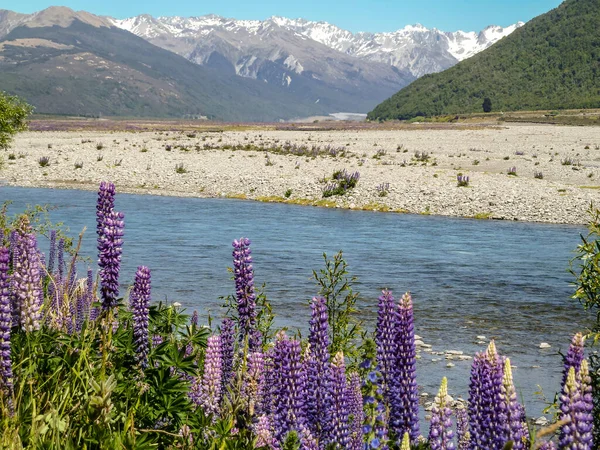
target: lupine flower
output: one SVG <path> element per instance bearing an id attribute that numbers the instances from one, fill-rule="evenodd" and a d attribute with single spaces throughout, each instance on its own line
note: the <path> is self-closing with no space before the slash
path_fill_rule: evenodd
<path id="1" fill-rule="evenodd" d="M 383 396 L 383 390 L 380 385 L 381 381 L 381 376 L 376 366 L 375 360 L 376 356 L 376 344 L 371 340 L 367 339 L 364 344 L 364 350 L 365 354 L 364 359 L 360 364 L 360 368 L 364 373 L 362 390 L 364 418 L 363 430 L 362 430 L 366 449 L 387 449 L 388 435 L 388 415 Z"/>
<path id="2" fill-rule="evenodd" d="M 116 188 L 114 184 L 110 182 L 105 182 L 101 182 L 99 187 L 97 204 L 96 208 L 97 234 L 99 238 L 103 235 L 105 226 L 105 219 L 111 214 L 114 209 Z"/>
<path id="3" fill-rule="evenodd" d="M 273 448 L 275 441 L 272 434 L 270 421 L 267 415 L 262 415 L 258 417 L 258 420 L 254 427 L 254 433 L 256 437 L 256 448 L 263 447 Z"/>
<path id="4" fill-rule="evenodd" d="M 347 388 L 344 357 L 342 352 L 338 352 L 334 357 L 331 366 L 331 385 L 330 389 L 331 395 L 331 409 L 330 416 L 331 426 L 329 442 L 334 443 L 337 448 L 344 449 L 348 448 L 350 440 L 349 431 L 349 403 L 347 395 Z"/>
<path id="5" fill-rule="evenodd" d="M 198 313 L 195 309 L 190 320 L 190 324 L 193 326 L 198 326 Z"/>
<path id="6" fill-rule="evenodd" d="M 273 405 L 273 424 L 277 441 L 282 443 L 289 431 L 298 430 L 300 424 L 304 424 L 306 420 L 305 402 L 306 390 L 306 382 L 305 375 L 301 361 L 301 353 L 300 342 L 295 339 L 291 340 L 283 333 L 279 333 L 276 340 L 273 355 L 273 383 L 272 387 Z"/>
<path id="7" fill-rule="evenodd" d="M 579 372 L 581 363 L 584 358 L 584 351 L 585 337 L 580 333 L 576 333 L 573 338 L 568 351 L 564 358 L 564 363 L 563 376 L 561 386 L 564 386 L 567 378 L 570 367 L 574 367 L 576 374 Z"/>
<path id="8" fill-rule="evenodd" d="M 402 439 L 400 450 L 410 450 L 410 436 L 408 432 L 405 432 Z"/>
<path id="9" fill-rule="evenodd" d="M 397 437 L 403 434 L 408 431 L 412 442 L 416 442 L 419 435 L 419 419 L 418 414 L 419 410 L 416 377 L 416 349 L 414 335 L 414 323 L 412 299 L 410 293 L 405 293 L 398 304 L 397 317 L 396 352 L 394 374 L 390 381 L 390 429 Z"/>
<path id="10" fill-rule="evenodd" d="M 517 399 L 516 390 L 513 381 L 510 359 L 506 358 L 504 364 L 503 392 L 504 396 L 504 401 L 506 405 L 506 429 L 507 433 L 506 440 L 513 442 L 513 449 L 518 450 L 526 449 L 526 443 L 528 439 L 528 433 L 524 409 Z"/>
<path id="11" fill-rule="evenodd" d="M 101 284 L 102 306 L 104 310 L 111 308 L 116 306 L 119 292 L 119 285 L 118 280 L 121 260 L 124 222 L 123 221 L 124 214 L 112 211 L 104 217 L 104 227 L 101 234 L 98 239 L 99 260 Z"/>
<path id="12" fill-rule="evenodd" d="M 234 321 L 226 317 L 221 324 L 220 330 L 222 350 L 222 391 L 225 393 L 233 372 L 234 346 L 235 336 L 234 338 L 235 328 Z"/>
<path id="13" fill-rule="evenodd" d="M 39 255 L 37 248 L 37 242 L 35 234 L 31 232 L 28 219 L 24 217 L 15 235 L 13 254 L 17 255 L 14 262 L 12 279 L 13 305 L 13 317 L 18 319 L 18 323 L 27 333 L 40 328 L 42 292 L 42 282 L 40 274 Z"/>
<path id="14" fill-rule="evenodd" d="M 469 427 L 469 421 L 467 411 L 465 407 L 460 407 L 455 410 L 456 415 L 457 429 L 457 450 L 470 450 L 470 440 L 471 442 Z"/>
<path id="15" fill-rule="evenodd" d="M 65 268 L 64 254 L 65 246 L 65 241 L 62 237 L 58 243 L 58 251 L 57 255 L 58 263 L 57 262 L 58 268 L 58 275 L 60 280 L 64 280 L 65 276 L 64 272 Z"/>
<path id="16" fill-rule="evenodd" d="M 300 424 L 299 427 L 300 446 L 300 450 L 321 450 L 319 445 L 317 441 L 313 436 L 311 432 L 304 424 Z"/>
<path id="17" fill-rule="evenodd" d="M 257 412 L 260 413 L 263 411 L 257 411 L 262 403 L 262 396 L 264 395 L 265 385 L 265 375 L 264 370 L 265 364 L 263 352 L 253 352 L 248 355 L 247 369 L 244 377 L 243 394 L 244 399 L 248 408 L 248 412 L 250 416 L 254 416 Z"/>
<path id="18" fill-rule="evenodd" d="M 556 446 L 555 446 L 554 442 L 550 441 L 545 441 L 547 442 L 543 442 L 538 449 L 539 450 L 556 450 Z"/>
<path id="19" fill-rule="evenodd" d="M 395 370 L 396 346 L 396 310 L 393 296 L 390 291 L 384 290 L 379 298 L 379 303 L 378 318 L 376 330 L 377 357 L 377 361 L 383 380 L 383 386 L 386 398 L 389 399 L 389 390 L 390 378 Z"/>
<path id="20" fill-rule="evenodd" d="M 363 425 L 364 419 L 363 402 L 363 398 L 361 390 L 361 383 L 359 375 L 355 371 L 350 375 L 347 395 L 349 406 L 349 412 L 352 418 L 350 429 L 350 439 L 349 450 L 362 450 L 363 446 Z"/>
<path id="21" fill-rule="evenodd" d="M 563 388 L 560 398 L 560 419 L 569 421 L 561 427 L 559 439 L 559 448 L 567 450 L 591 450 L 593 447 L 593 437 L 592 433 L 593 423 L 592 409 L 593 409 L 589 371 L 587 360 L 581 361 L 579 373 L 571 366 L 568 373 L 566 382 Z"/>
<path id="22" fill-rule="evenodd" d="M 314 437 L 321 441 L 325 440 L 330 426 L 329 410 L 331 402 L 329 386 L 330 378 L 328 320 L 327 307 L 325 297 L 316 297 L 312 299 L 309 341 L 305 362 L 307 377 L 307 382 L 310 387 L 307 392 L 307 412 L 308 426 Z"/>
<path id="23" fill-rule="evenodd" d="M 151 297 L 151 280 L 150 269 L 145 266 L 139 266 L 135 276 L 134 286 L 130 295 L 130 307 L 133 317 L 133 341 L 136 354 L 136 360 L 144 369 L 147 365 L 147 360 L 149 348 L 148 320 L 149 308 Z"/>
<path id="24" fill-rule="evenodd" d="M 256 301 L 254 287 L 254 277 L 250 245 L 250 239 L 241 237 L 240 240 L 234 240 L 232 244 L 234 248 L 232 255 L 233 256 L 234 274 L 240 331 L 240 341 L 243 341 L 246 337 L 250 340 L 256 328 Z M 254 348 L 254 342 L 249 342 L 250 349 Z"/>
<path id="25" fill-rule="evenodd" d="M 453 450 L 455 447 L 453 440 L 452 422 L 451 418 L 452 412 L 447 403 L 448 390 L 447 389 L 447 380 L 445 376 L 442 380 L 440 389 L 435 399 L 431 413 L 432 417 L 430 426 L 429 439 L 428 439 L 431 450 Z"/>
<path id="26" fill-rule="evenodd" d="M 505 427 L 506 419 L 506 405 L 502 394 L 503 374 L 503 363 L 496 350 L 493 340 L 489 346 L 487 352 L 476 354 L 473 360 L 469 392 L 469 418 L 472 448 L 503 449 L 506 439 L 506 431 Z"/>
<path id="27" fill-rule="evenodd" d="M 11 358 L 11 346 L 10 335 L 12 323 L 11 305 L 8 274 L 9 268 L 9 252 L 7 247 L 0 247 L 0 389 L 8 391 L 9 397 L 12 392 L 13 386 L 12 363 Z"/>
<path id="28" fill-rule="evenodd" d="M 218 334 L 208 337 L 204 366 L 204 371 L 202 379 L 201 404 L 205 411 L 209 414 L 217 415 L 220 407 L 221 393 L 222 362 L 221 345 L 221 338 Z"/>

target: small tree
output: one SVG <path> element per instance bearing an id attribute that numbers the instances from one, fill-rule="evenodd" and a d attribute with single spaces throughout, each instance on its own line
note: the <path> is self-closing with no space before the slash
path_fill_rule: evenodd
<path id="1" fill-rule="evenodd" d="M 492 110 L 492 103 L 490 98 L 486 97 L 483 102 L 482 107 L 484 112 L 487 113 L 491 112 Z"/>
<path id="2" fill-rule="evenodd" d="M 33 109 L 32 107 L 17 97 L 8 95 L 4 93 L 0 92 L 0 149 L 7 149 L 12 141 L 13 136 L 18 132 L 25 130 L 27 127 L 26 119 Z"/>

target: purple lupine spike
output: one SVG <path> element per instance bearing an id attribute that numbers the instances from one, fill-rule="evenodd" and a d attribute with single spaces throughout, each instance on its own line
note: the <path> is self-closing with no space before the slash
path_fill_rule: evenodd
<path id="1" fill-rule="evenodd" d="M 101 284 L 102 306 L 104 310 L 106 310 L 116 306 L 119 292 L 119 285 L 118 280 L 121 260 L 123 237 L 124 221 L 123 223 L 124 214 L 112 211 L 105 217 L 104 222 L 103 234 L 99 237 L 98 242 L 100 274 Z"/>
<path id="2" fill-rule="evenodd" d="M 396 354 L 396 309 L 393 296 L 391 291 L 384 290 L 379 298 L 378 318 L 377 323 L 375 340 L 377 345 L 377 361 L 382 378 L 382 385 L 385 393 L 385 397 L 389 402 L 389 392 L 388 390 L 390 379 L 394 371 Z"/>
<path id="3" fill-rule="evenodd" d="M 577 376 L 577 380 L 581 394 L 582 400 L 582 411 L 578 423 L 578 427 L 579 431 L 582 436 L 582 440 L 590 449 L 595 448 L 593 438 L 593 433 L 594 419 L 593 412 L 594 404 L 592 382 L 590 374 L 588 361 L 585 358 L 581 363 L 580 370 Z"/>
<path id="4" fill-rule="evenodd" d="M 448 392 L 447 387 L 447 380 L 445 376 L 442 380 L 440 389 L 435 399 L 431 412 L 431 421 L 428 441 L 431 450 L 454 450 L 455 446 L 453 440 L 454 434 L 452 430 L 452 419 L 451 421 L 452 412 L 447 403 Z"/>
<path id="5" fill-rule="evenodd" d="M 259 409 L 264 415 L 272 415 L 274 409 L 273 405 L 274 393 L 274 373 L 273 368 L 274 348 L 272 347 L 265 353 L 264 364 L 264 382 L 265 388 L 264 388 Z"/>
<path id="6" fill-rule="evenodd" d="M 579 372 L 580 366 L 584 358 L 584 350 L 585 338 L 582 333 L 576 333 L 572 339 L 569 349 L 567 353 L 564 357 L 564 363 L 563 376 L 561 386 L 565 385 L 569 370 L 572 366 L 575 370 L 576 374 Z"/>
<path id="7" fill-rule="evenodd" d="M 528 435 L 526 420 L 524 413 L 524 409 L 517 399 L 516 391 L 513 380 L 510 359 L 506 358 L 504 364 L 503 392 L 504 396 L 504 401 L 506 405 L 506 428 L 507 432 L 506 441 L 513 441 L 513 449 L 518 450 L 523 450 L 527 447 Z"/>
<path id="8" fill-rule="evenodd" d="M 229 318 L 224 318 L 221 324 L 220 330 L 222 350 L 222 358 L 223 362 L 222 373 L 222 392 L 225 393 L 231 379 L 233 372 L 234 346 L 235 340 L 235 322 Z"/>
<path id="9" fill-rule="evenodd" d="M 412 298 L 408 291 L 402 297 L 398 305 L 396 319 L 396 353 L 394 373 L 390 380 L 390 430 L 397 436 L 401 436 L 408 432 L 412 442 L 416 443 L 419 435 L 419 415 L 418 395 L 416 379 L 416 350 L 414 334 L 414 320 Z"/>
<path id="10" fill-rule="evenodd" d="M 305 424 L 300 424 L 299 426 L 300 450 L 322 450 L 318 443 L 317 439 L 313 436 L 311 432 Z"/>
<path id="11" fill-rule="evenodd" d="M 350 442 L 349 417 L 349 403 L 347 395 L 347 387 L 344 357 L 342 352 L 338 352 L 334 357 L 331 364 L 331 384 L 330 388 L 331 396 L 331 405 L 330 416 L 331 426 L 329 442 L 334 444 L 337 448 L 345 449 L 348 448 Z"/>
<path id="12" fill-rule="evenodd" d="M 305 359 L 307 382 L 310 387 L 307 392 L 307 425 L 313 436 L 321 442 L 325 439 L 329 431 L 330 425 L 329 415 L 331 403 L 330 392 L 330 377 L 328 319 L 326 299 L 322 297 L 314 297 L 311 303 L 311 315 L 308 353 Z"/>
<path id="13" fill-rule="evenodd" d="M 262 415 L 258 417 L 258 421 L 254 426 L 254 433 L 256 437 L 256 447 L 259 448 L 261 447 L 274 448 L 275 442 L 271 428 L 271 424 L 268 415 Z"/>
<path id="14" fill-rule="evenodd" d="M 299 425 L 305 423 L 306 419 L 305 403 L 306 389 L 305 375 L 301 361 L 301 353 L 300 342 L 294 339 L 290 340 L 283 332 L 278 334 L 273 353 L 273 382 L 272 386 L 273 406 L 273 425 L 276 439 L 280 443 L 284 442 L 285 437 L 290 431 L 299 429 Z"/>
<path id="15" fill-rule="evenodd" d="M 463 407 L 458 407 L 455 412 L 456 416 L 457 432 L 457 450 L 470 450 L 470 440 L 471 442 L 469 427 L 469 421 L 468 416 L 467 409 Z"/>
<path id="16" fill-rule="evenodd" d="M 202 377 L 201 402 L 202 407 L 205 409 L 206 413 L 216 415 L 219 413 L 221 396 L 222 382 L 221 383 L 222 372 L 221 337 L 218 335 L 213 335 L 208 338 L 204 364 L 204 372 Z"/>
<path id="17" fill-rule="evenodd" d="M 15 261 L 12 277 L 13 307 L 15 307 L 19 325 L 27 332 L 31 332 L 40 328 L 41 311 L 41 301 L 42 282 L 40 274 L 39 259 L 36 236 L 31 231 L 28 218 L 23 216 L 16 234 L 14 245 L 15 249 L 14 254 L 18 255 Z"/>
<path id="18" fill-rule="evenodd" d="M 190 324 L 193 326 L 197 327 L 199 322 L 198 314 L 197 310 L 194 310 L 190 320 Z"/>
<path id="19" fill-rule="evenodd" d="M 139 266 L 135 276 L 134 286 L 130 295 L 130 306 L 133 316 L 133 341 L 136 354 L 136 359 L 142 368 L 146 368 L 149 349 L 149 333 L 148 335 L 149 306 L 151 299 L 151 278 L 150 269 L 145 266 Z"/>
<path id="20" fill-rule="evenodd" d="M 363 450 L 363 425 L 364 419 L 363 402 L 363 398 L 361 390 L 361 381 L 359 376 L 356 372 L 350 373 L 347 396 L 349 405 L 349 412 L 351 417 L 349 450 Z"/>
<path id="21" fill-rule="evenodd" d="M 493 450 L 502 449 L 506 442 L 507 431 L 506 426 L 506 406 L 503 395 L 503 362 L 496 350 L 495 344 L 492 340 L 487 351 L 483 353 L 476 354 L 473 360 L 469 391 L 469 418 L 472 449 L 483 448 Z"/>
<path id="22" fill-rule="evenodd" d="M 86 292 L 78 292 L 76 296 L 76 315 L 75 328 L 76 332 L 82 331 L 81 330 L 86 317 L 87 297 Z"/>
<path id="23" fill-rule="evenodd" d="M 264 356 L 262 352 L 253 352 L 248 355 L 247 369 L 244 378 L 243 395 L 247 408 L 248 413 L 252 416 L 261 413 L 260 408 L 265 388 L 265 375 L 264 371 L 265 365 Z"/>
<path id="24" fill-rule="evenodd" d="M 155 348 L 159 346 L 159 345 L 163 343 L 163 339 L 161 335 L 156 334 L 152 336 L 152 347 Z"/>
<path id="25" fill-rule="evenodd" d="M 559 448 L 567 450 L 591 450 L 592 439 L 591 428 L 588 424 L 587 416 L 588 412 L 588 408 L 586 403 L 583 398 L 581 388 L 578 382 L 577 375 L 574 367 L 570 367 L 567 378 L 560 397 L 560 411 L 559 420 L 568 422 L 560 428 Z M 587 371 L 587 361 L 581 363 L 580 373 L 583 369 L 584 364 Z"/>
<path id="26" fill-rule="evenodd" d="M 250 245 L 250 239 L 241 237 L 240 240 L 234 240 L 232 245 L 234 249 L 232 253 L 234 269 L 234 276 L 236 291 L 240 332 L 239 338 L 242 342 L 246 337 L 250 340 L 256 327 L 256 300 L 254 288 L 254 277 Z M 250 350 L 252 351 L 255 343 L 249 341 Z"/>
<path id="27" fill-rule="evenodd" d="M 554 442 L 550 441 L 544 441 L 538 448 L 538 450 L 556 450 L 556 446 L 555 446 Z"/>
<path id="28" fill-rule="evenodd" d="M 13 383 L 12 365 L 11 354 L 11 340 L 10 342 L 12 321 L 10 293 L 9 292 L 9 278 L 8 274 L 10 257 L 8 248 L 4 247 L 0 247 L 0 388 L 8 393 L 9 399 L 12 395 Z"/>
<path id="29" fill-rule="evenodd" d="M 56 240 L 57 234 L 56 230 L 50 230 L 50 245 L 48 262 L 47 269 L 49 275 L 52 276 L 54 271 L 54 267 L 56 260 Z"/>
<path id="30" fill-rule="evenodd" d="M 103 182 L 100 183 L 96 209 L 97 233 L 98 237 L 103 236 L 105 225 L 105 220 L 110 214 L 114 210 L 116 189 L 114 184 L 110 182 Z"/>

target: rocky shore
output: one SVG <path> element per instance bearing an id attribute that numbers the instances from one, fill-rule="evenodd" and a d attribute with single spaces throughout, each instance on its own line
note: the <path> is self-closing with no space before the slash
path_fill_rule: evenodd
<path id="1" fill-rule="evenodd" d="M 18 135 L 11 149 L 0 151 L 0 185 L 96 189 L 100 180 L 113 180 L 121 192 L 159 195 L 239 198 L 263 201 L 279 201 L 308 205 L 493 219 L 582 224 L 588 221 L 586 210 L 600 199 L 600 135 L 597 128 L 542 125 L 450 126 L 446 128 L 426 129 L 418 127 L 395 130 L 359 130 L 301 131 L 252 128 L 217 132 L 195 131 L 116 132 L 96 131 L 58 131 L 26 132 Z M 338 170 L 361 174 L 358 183 L 343 195 L 323 196 L 324 189 L 336 181 L 331 177 Z M 466 186 L 458 187 L 457 176 L 469 177 Z"/>

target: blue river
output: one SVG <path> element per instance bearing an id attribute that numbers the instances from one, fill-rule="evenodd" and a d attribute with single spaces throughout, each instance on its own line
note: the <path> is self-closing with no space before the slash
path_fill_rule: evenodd
<path id="1" fill-rule="evenodd" d="M 318 292 L 311 270 L 323 268 L 323 252 L 330 256 L 342 249 L 351 274 L 358 278 L 353 288 L 360 292 L 358 318 L 371 330 L 376 319 L 377 298 L 383 288 L 391 289 L 396 297 L 409 290 L 413 295 L 417 334 L 437 352 L 459 350 L 470 356 L 485 349 L 477 335 L 495 339 L 499 352 L 512 358 L 517 389 L 525 400 L 529 415 L 540 415 L 545 402 L 540 392 L 550 401 L 559 387 L 562 365 L 559 351 L 565 352 L 572 334 L 589 326 L 592 319 L 577 302 L 571 299 L 573 277 L 567 270 L 585 228 L 576 226 L 478 220 L 329 209 L 225 199 L 206 199 L 118 194 L 116 208 L 125 213 L 125 242 L 123 247 L 122 294 L 126 293 L 138 265 L 148 265 L 152 271 L 153 301 L 179 302 L 190 311 L 196 308 L 203 317 L 220 318 L 224 312 L 220 297 L 235 293 L 229 270 L 231 266 L 232 240 L 242 236 L 251 238 L 256 284 L 263 285 L 277 317 L 276 325 L 306 331 L 310 313 L 308 302 Z M 21 212 L 27 205 L 44 204 L 55 206 L 50 219 L 66 223 L 74 237 L 86 226 L 82 252 L 95 267 L 95 193 L 87 191 L 0 187 L 0 202 L 11 199 L 10 214 Z M 444 354 L 423 353 L 418 363 L 418 382 L 425 392 L 435 393 L 443 375 L 448 376 L 450 395 L 467 397 L 470 361 L 446 360 Z M 47 238 L 40 239 L 41 249 L 48 249 Z M 551 349 L 539 349 L 541 342 L 550 343 Z"/>

